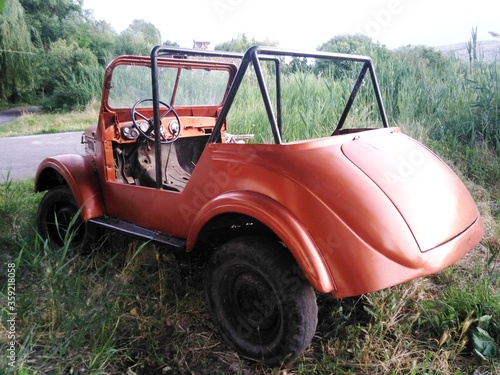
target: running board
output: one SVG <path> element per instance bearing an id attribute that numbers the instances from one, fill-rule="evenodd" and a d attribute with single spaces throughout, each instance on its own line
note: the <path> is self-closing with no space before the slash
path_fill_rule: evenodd
<path id="1" fill-rule="evenodd" d="M 89 222 L 103 228 L 110 230 L 145 241 L 150 241 L 167 247 L 172 250 L 185 250 L 186 246 L 186 240 L 176 237 L 170 236 L 142 227 L 115 218 L 107 217 L 99 217 L 88 220 Z"/>

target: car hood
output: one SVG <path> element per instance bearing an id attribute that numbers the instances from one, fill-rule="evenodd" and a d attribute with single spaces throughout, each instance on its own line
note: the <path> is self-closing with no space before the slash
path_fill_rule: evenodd
<path id="1" fill-rule="evenodd" d="M 406 222 L 422 252 L 430 250 L 452 239 L 464 231 L 475 222 L 479 215 L 476 205 L 466 188 L 453 171 L 438 157 L 420 143 L 401 133 L 394 133 L 375 137 L 360 138 L 342 145 L 341 149 L 344 155 L 376 184 L 394 205 Z"/>

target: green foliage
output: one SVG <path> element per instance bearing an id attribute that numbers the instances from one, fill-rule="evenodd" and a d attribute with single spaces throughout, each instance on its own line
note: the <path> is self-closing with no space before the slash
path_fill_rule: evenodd
<path id="1" fill-rule="evenodd" d="M 500 153 L 500 109 L 500 65 L 495 62 L 480 61 L 479 57 L 472 51 L 476 42 L 474 30 L 470 44 L 472 59 L 469 67 L 465 62 L 447 57 L 431 48 L 422 46 L 401 48 L 393 51 L 372 42 L 369 38 L 360 35 L 348 36 L 338 36 L 323 44 L 319 49 L 325 51 L 370 55 L 374 62 L 389 119 L 396 124 L 422 124 L 427 128 L 432 139 L 442 143 L 455 143 L 456 139 L 462 147 L 473 147 L 478 143 L 484 143 L 486 147 Z M 337 76 L 352 74 L 351 65 L 345 63 L 329 65 L 322 63 L 315 66 L 315 72 L 324 72 L 332 69 Z"/>
<path id="2" fill-rule="evenodd" d="M 174 42 L 170 40 L 166 40 L 162 42 L 162 45 L 174 47 L 180 47 L 178 43 L 176 42 Z"/>
<path id="3" fill-rule="evenodd" d="M 53 93 L 43 103 L 43 109 L 48 111 L 61 110 L 65 111 L 76 110 L 82 110 L 95 98 L 100 94 L 102 87 L 102 79 L 103 69 L 95 65 L 93 66 L 83 66 L 75 72 L 69 72 L 61 77 L 62 79 L 56 83 Z"/>
<path id="4" fill-rule="evenodd" d="M 250 38 L 244 33 L 237 36 L 237 37 L 233 38 L 229 41 L 221 43 L 216 45 L 214 49 L 217 50 L 224 51 L 239 52 L 243 53 L 250 47 L 255 45 L 270 46 L 276 46 L 279 44 L 275 41 L 267 40 L 256 40 L 254 37 Z"/>
<path id="5" fill-rule="evenodd" d="M 471 143 L 478 141 L 483 141 L 500 152 L 500 115 L 500 67 L 493 63 L 476 65 L 467 80 L 468 86 L 467 88 L 470 93 L 471 97 L 470 107 L 472 120 L 471 125 L 467 130 L 466 137 L 470 139 Z"/>
<path id="6" fill-rule="evenodd" d="M 119 35 L 112 28 L 107 22 L 94 20 L 89 13 L 83 12 L 83 0 L 11 0 L 6 5 L 5 10 L 0 16 L 0 102 L 17 103 L 21 101 L 38 102 L 42 99 L 44 108 L 53 111 L 68 110 L 82 108 L 92 100 L 100 97 L 102 76 L 103 71 L 96 68 L 96 60 L 102 68 L 115 56 L 121 54 L 139 54 L 148 55 L 153 46 L 162 42 L 159 30 L 152 24 L 142 20 L 134 20 L 130 26 Z"/>
<path id="7" fill-rule="evenodd" d="M 100 102 L 96 101 L 91 101 L 83 111 L 76 111 L 61 113 L 27 113 L 22 115 L 11 123 L 0 126 L 0 137 L 40 134 L 70 132 L 82 131 L 90 126 L 95 125 L 99 110 Z M 0 183 L 4 180 L 0 175 Z"/>
<path id="8" fill-rule="evenodd" d="M 495 340 L 488 331 L 492 316 L 486 315 L 478 319 L 478 324 L 472 333 L 472 340 L 474 351 L 481 359 L 485 360 L 488 358 L 494 358 L 498 351 L 498 345 Z M 497 329 L 499 328 L 498 324 L 494 323 Z"/>
<path id="9" fill-rule="evenodd" d="M 96 56 L 101 66 L 106 66 L 116 55 L 117 34 L 110 24 L 104 21 L 98 21 L 91 19 L 87 21 L 88 36 L 90 41 L 88 47 Z"/>
<path id="10" fill-rule="evenodd" d="M 477 37 L 477 36 L 477 26 L 471 30 L 471 37 L 467 43 L 466 46 L 468 54 L 469 60 L 469 62 L 471 66 L 478 61 Z"/>
<path id="11" fill-rule="evenodd" d="M 374 47 L 378 48 L 382 48 L 374 43 L 370 38 L 364 35 L 360 34 L 354 35 L 342 35 L 334 37 L 320 46 L 317 50 L 328 52 L 333 52 L 353 54 L 364 55 L 372 55 L 373 49 Z"/>
<path id="12" fill-rule="evenodd" d="M 440 338 L 438 346 L 452 348 L 458 353 L 468 349 L 482 360 L 495 361 L 498 354 L 498 343 L 500 339 L 500 296 L 496 291 L 499 286 L 498 279 L 500 275 L 500 271 L 493 258 L 473 258 L 473 254 L 469 254 L 466 261 L 468 265 L 464 262 L 460 262 L 436 275 L 434 280 L 440 287 L 439 298 L 420 302 L 420 314 L 416 322 L 420 329 L 434 331 Z"/>
<path id="13" fill-rule="evenodd" d="M 131 25 L 120 34 L 117 41 L 117 54 L 136 54 L 148 56 L 152 48 L 156 45 L 161 43 L 161 36 L 159 30 L 152 24 L 143 20 L 134 20 Z"/>
<path id="14" fill-rule="evenodd" d="M 321 45 L 318 49 L 320 51 L 370 56 L 375 61 L 385 61 L 386 64 L 391 56 L 391 52 L 386 47 L 372 41 L 369 37 L 359 34 L 355 35 L 341 35 L 333 38 Z M 336 77 L 351 76 L 353 72 L 353 67 L 351 63 L 344 61 L 337 62 L 325 61 L 318 61 L 315 65 L 315 72 L 318 74 L 333 71 Z"/>
<path id="15" fill-rule="evenodd" d="M 306 58 L 301 58 L 293 57 L 290 61 L 286 67 L 285 72 L 286 73 L 299 73 L 299 72 L 303 73 L 312 71 L 312 67 L 308 62 Z"/>
<path id="16" fill-rule="evenodd" d="M 51 50 L 47 53 L 45 61 L 41 63 L 44 71 L 48 73 L 43 76 L 47 77 L 43 82 L 44 86 L 44 90 L 47 96 L 43 103 L 43 108 L 48 111 L 61 110 L 83 109 L 92 99 L 98 97 L 102 89 L 102 80 L 103 70 L 99 65 L 95 56 L 89 49 L 80 48 L 75 44 L 68 44 L 64 39 L 51 44 Z"/>
<path id="17" fill-rule="evenodd" d="M 34 43 L 41 43 L 44 49 L 48 49 L 51 43 L 61 39 L 69 41 L 75 41 L 85 33 L 84 22 L 82 6 L 83 0 L 19 0 L 26 13 L 26 21 L 32 28 L 32 39 Z"/>
<path id="18" fill-rule="evenodd" d="M 36 205 L 39 201 L 39 197 L 33 194 L 33 179 L 20 182 L 13 182 L 8 175 L 4 176 L 0 174 L 0 248 L 21 243 L 26 240 L 33 237 L 33 232 L 36 208 Z"/>
<path id="19" fill-rule="evenodd" d="M 35 87 L 35 61 L 34 56 L 36 50 L 31 42 L 30 29 L 25 19 L 25 12 L 18 0 L 10 0 L 7 4 L 3 13 L 0 13 L 0 101 L 7 99 L 11 102 L 15 102 L 20 100 Z"/>

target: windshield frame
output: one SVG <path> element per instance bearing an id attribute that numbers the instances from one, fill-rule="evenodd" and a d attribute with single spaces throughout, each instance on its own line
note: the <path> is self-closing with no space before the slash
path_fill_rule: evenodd
<path id="1" fill-rule="evenodd" d="M 173 106 L 182 107 L 221 107 L 225 100 L 231 83 L 237 70 L 236 66 L 225 63 L 208 63 L 194 60 L 186 61 L 178 61 L 164 58 L 159 60 L 156 68 L 159 72 L 162 69 L 172 69 L 175 76 L 171 87 L 165 87 L 163 91 L 167 90 L 168 94 L 166 98 L 160 98 Z M 221 87 L 221 91 L 217 96 L 220 100 L 211 102 L 190 104 L 184 102 L 178 105 L 176 102 L 179 98 L 179 87 L 182 87 L 182 79 L 187 75 L 182 71 L 193 71 L 208 72 L 215 71 L 228 73 L 220 83 Z M 113 92 L 121 90 L 113 86 L 113 80 L 121 67 L 143 67 L 149 69 L 143 76 L 148 79 L 148 90 L 143 90 L 144 94 L 138 99 L 153 98 L 153 91 L 150 83 L 151 71 L 151 61 L 149 57 L 126 56 L 120 56 L 113 61 L 107 68 L 108 72 L 107 79 L 104 84 L 105 92 L 103 96 L 104 105 L 108 111 L 112 112 L 121 110 L 131 108 L 135 102 L 119 105 L 113 104 Z M 157 80 L 156 85 L 159 85 Z"/>

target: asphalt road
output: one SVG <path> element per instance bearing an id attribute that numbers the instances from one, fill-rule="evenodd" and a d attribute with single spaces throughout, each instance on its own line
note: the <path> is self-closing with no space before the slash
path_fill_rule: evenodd
<path id="1" fill-rule="evenodd" d="M 52 156 L 59 154 L 72 153 L 84 154 L 84 146 L 81 142 L 81 136 L 83 132 L 71 132 L 69 133 L 64 133 L 10 137 L 0 138 L 0 183 L 4 182 L 8 179 L 15 180 L 26 179 L 35 176 L 36 171 L 39 164 L 45 157 Z"/>

